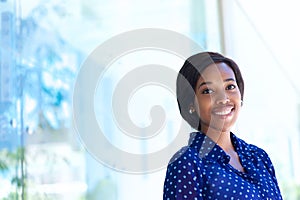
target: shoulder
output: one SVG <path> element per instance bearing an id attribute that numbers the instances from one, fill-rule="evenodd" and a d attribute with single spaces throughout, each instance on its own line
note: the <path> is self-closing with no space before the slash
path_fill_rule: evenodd
<path id="1" fill-rule="evenodd" d="M 187 172 L 190 174 L 191 172 L 194 176 L 196 172 L 198 174 L 199 174 L 201 170 L 202 160 L 199 156 L 199 154 L 195 148 L 192 148 L 188 146 L 181 148 L 180 150 L 176 152 L 170 160 L 167 169 L 167 174 L 169 173 L 174 174 L 183 172 L 183 173 Z"/>
<path id="2" fill-rule="evenodd" d="M 247 143 L 243 140 L 238 138 L 238 140 L 240 140 L 241 145 L 244 150 L 249 151 L 253 153 L 262 158 L 265 158 L 263 157 L 267 158 L 269 157 L 267 153 L 264 149 L 253 144 L 249 144 Z"/>
<path id="3" fill-rule="evenodd" d="M 246 154 L 251 157 L 263 162 L 265 166 L 269 167 L 273 167 L 271 160 L 268 154 L 264 149 L 257 146 L 253 144 L 249 144 L 243 140 L 239 138 L 236 139 L 240 142 L 239 143 L 240 147 L 243 154 Z"/>
<path id="4" fill-rule="evenodd" d="M 173 155 L 169 162 L 169 165 L 175 164 L 177 165 L 181 163 L 186 163 L 191 162 L 195 164 L 197 163 L 201 163 L 202 160 L 201 159 L 199 156 L 199 152 L 194 148 L 188 147 L 190 146 L 186 146 L 182 148 Z"/>
<path id="5" fill-rule="evenodd" d="M 174 154 L 168 165 L 165 179 L 164 184 L 164 199 L 183 199 L 188 197 L 194 199 L 199 196 L 201 192 L 200 192 L 203 185 L 202 162 L 201 158 L 199 157 L 196 149 L 189 147 L 184 147 Z"/>
<path id="6" fill-rule="evenodd" d="M 250 144 L 246 142 L 242 139 L 237 137 L 238 136 L 233 135 L 234 139 L 238 145 L 237 145 L 240 150 L 246 152 L 252 153 L 264 156 L 267 156 L 267 154 L 264 149 L 261 148 L 253 144 Z"/>

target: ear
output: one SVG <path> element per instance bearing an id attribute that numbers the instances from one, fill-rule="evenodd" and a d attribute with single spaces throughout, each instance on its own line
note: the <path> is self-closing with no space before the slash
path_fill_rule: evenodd
<path id="1" fill-rule="evenodd" d="M 190 104 L 189 109 L 189 113 L 192 114 L 195 112 L 195 108 L 193 104 Z"/>

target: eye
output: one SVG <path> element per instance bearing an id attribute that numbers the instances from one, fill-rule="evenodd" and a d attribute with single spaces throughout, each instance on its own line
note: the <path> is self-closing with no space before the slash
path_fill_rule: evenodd
<path id="1" fill-rule="evenodd" d="M 233 90 L 237 87 L 235 86 L 237 85 L 231 84 L 227 86 L 226 89 L 227 90 Z"/>
<path id="2" fill-rule="evenodd" d="M 205 89 L 202 91 L 202 94 L 209 94 L 213 93 L 213 90 L 211 89 L 207 89 L 209 88 Z"/>

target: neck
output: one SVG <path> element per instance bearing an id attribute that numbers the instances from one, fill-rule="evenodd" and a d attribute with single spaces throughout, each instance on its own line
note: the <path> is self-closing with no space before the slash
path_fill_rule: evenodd
<path id="1" fill-rule="evenodd" d="M 230 152 L 230 151 L 234 150 L 234 148 L 232 144 L 230 135 L 230 131 L 220 131 L 213 129 L 209 129 L 205 132 L 204 133 L 209 137 L 217 144 L 226 152 Z"/>

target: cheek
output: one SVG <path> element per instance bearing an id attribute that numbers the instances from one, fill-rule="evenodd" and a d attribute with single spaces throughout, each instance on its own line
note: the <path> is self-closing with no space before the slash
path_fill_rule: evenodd
<path id="1" fill-rule="evenodd" d="M 241 101 L 241 94 L 239 88 L 237 86 L 237 91 L 234 93 L 236 98 L 239 98 Z"/>
<path id="2" fill-rule="evenodd" d="M 241 102 L 241 95 L 238 91 L 237 93 L 233 94 L 231 98 L 238 104 L 242 103 Z"/>
<path id="3" fill-rule="evenodd" d="M 233 94 L 231 97 L 231 100 L 235 105 L 236 112 L 239 113 L 240 109 L 241 111 L 242 106 L 242 102 L 240 93 L 235 93 L 237 94 Z"/>
<path id="4" fill-rule="evenodd" d="M 230 100 L 235 102 L 236 101 L 240 101 L 241 99 L 241 94 L 238 88 L 238 87 L 234 90 L 226 90 L 226 95 Z"/>
<path id="5" fill-rule="evenodd" d="M 207 112 L 208 114 L 211 107 L 211 105 L 213 101 L 211 97 L 209 96 L 204 98 L 205 97 L 200 98 L 198 96 L 198 98 L 196 97 L 194 102 L 196 113 L 197 111 L 198 116 L 202 115 L 202 116 L 206 114 Z"/>

